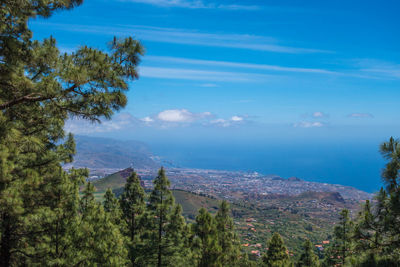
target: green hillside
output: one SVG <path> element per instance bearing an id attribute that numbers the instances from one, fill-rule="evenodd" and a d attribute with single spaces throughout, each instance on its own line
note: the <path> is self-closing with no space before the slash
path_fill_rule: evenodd
<path id="1" fill-rule="evenodd" d="M 96 192 L 101 193 L 99 192 L 104 192 L 108 189 L 106 188 L 116 189 L 124 186 L 124 185 L 126 181 L 126 177 L 122 176 L 120 172 L 117 172 L 106 177 L 95 181 L 93 183 L 96 189 Z"/>
<path id="2" fill-rule="evenodd" d="M 197 214 L 198 210 L 202 207 L 213 213 L 217 211 L 220 203 L 220 200 L 196 194 L 181 190 L 172 190 L 176 202 L 182 206 L 183 210 L 183 215 L 187 218 L 193 220 Z"/>
<path id="3" fill-rule="evenodd" d="M 182 206 L 183 210 L 183 214 L 187 219 L 193 220 L 197 214 L 197 212 L 202 206 L 211 212 L 215 212 L 218 208 L 220 201 L 216 199 L 196 194 L 181 190 L 172 190 L 176 202 Z M 96 199 L 101 201 L 105 192 L 110 187 L 118 197 L 122 192 L 124 186 L 126 182 L 127 177 L 132 173 L 133 169 L 129 168 L 123 170 L 116 173 L 110 175 L 102 179 L 97 180 L 93 182 L 96 189 L 96 194 L 95 192 Z"/>
<path id="4" fill-rule="evenodd" d="M 267 199 L 261 199 L 257 201 L 247 201 L 239 203 L 231 203 L 232 213 L 235 223 L 237 231 L 243 244 L 247 246 L 245 250 L 265 249 L 265 240 L 268 240 L 274 232 L 280 233 L 287 244 L 292 254 L 298 254 L 302 243 L 307 238 L 311 239 L 315 244 L 319 244 L 328 237 L 332 230 L 334 224 L 338 217 L 338 212 L 343 208 L 348 208 L 352 209 L 352 205 L 345 202 L 339 193 L 315 192 L 308 192 L 295 196 L 288 196 L 280 195 L 275 198 L 271 196 Z M 221 200 L 211 197 L 181 190 L 172 190 L 176 202 L 182 206 L 184 216 L 189 221 L 193 221 L 195 218 L 199 209 L 203 207 L 212 213 L 216 212 Z M 110 187 L 118 197 L 122 192 L 126 179 L 133 170 L 129 168 L 93 182 L 97 191 L 95 195 L 97 200 L 102 201 L 105 191 Z"/>

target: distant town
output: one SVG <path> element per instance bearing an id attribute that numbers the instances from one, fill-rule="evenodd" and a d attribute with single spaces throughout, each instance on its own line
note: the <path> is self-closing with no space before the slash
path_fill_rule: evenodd
<path id="1" fill-rule="evenodd" d="M 203 169 L 179 168 L 166 168 L 166 172 L 171 182 L 171 189 L 179 189 L 229 200 L 267 198 L 272 196 L 277 197 L 278 195 L 293 196 L 306 192 L 339 192 L 343 199 L 360 201 L 371 198 L 371 194 L 352 187 L 334 184 L 322 183 L 306 181 L 296 177 L 291 177 L 287 179 L 274 175 L 265 175 L 255 172 L 230 171 Z M 146 188 L 152 188 L 152 181 L 157 174 L 157 170 L 153 168 L 139 168 L 134 170 L 141 176 Z M 90 171 L 91 175 L 88 180 L 93 180 L 101 178 L 121 170 L 117 168 L 92 168 Z"/>

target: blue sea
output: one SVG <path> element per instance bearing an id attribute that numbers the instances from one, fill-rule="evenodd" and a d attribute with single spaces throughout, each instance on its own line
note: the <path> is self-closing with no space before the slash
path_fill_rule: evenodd
<path id="1" fill-rule="evenodd" d="M 179 142 L 151 144 L 152 149 L 155 154 L 160 156 L 165 160 L 173 162 L 177 166 L 182 167 L 212 169 L 229 170 L 254 171 L 264 174 L 275 174 L 286 178 L 294 176 L 309 181 L 348 185 L 369 192 L 376 192 L 382 185 L 380 174 L 385 163 L 378 150 L 380 144 L 376 142 L 344 143 L 338 142 L 334 144 L 312 143 L 305 144 L 301 143 L 288 143 L 284 144 L 241 142 L 236 143 L 232 142 L 223 144 L 210 142 L 204 143 L 185 143 Z"/>

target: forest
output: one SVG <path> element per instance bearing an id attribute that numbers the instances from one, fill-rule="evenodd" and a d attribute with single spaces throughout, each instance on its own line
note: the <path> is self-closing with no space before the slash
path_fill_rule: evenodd
<path id="1" fill-rule="evenodd" d="M 304 240 L 303 251 L 299 257 L 291 258 L 280 234 L 275 232 L 271 239 L 265 241 L 267 252 L 257 259 L 251 259 L 242 250 L 231 216 L 229 202 L 222 201 L 215 216 L 204 209 L 200 209 L 193 223 L 186 222 L 180 205 L 176 205 L 170 189 L 170 183 L 162 167 L 159 171 L 151 192 L 146 194 L 135 172 L 128 178 L 123 191 L 117 199 L 110 189 L 105 194 L 103 203 L 95 201 L 93 184 L 85 181 L 89 174 L 87 169 L 72 169 L 67 172 L 61 166 L 72 161 L 76 152 L 73 135 L 64 131 L 65 121 L 71 118 L 78 118 L 96 123 L 109 118 L 127 104 L 128 83 L 138 78 L 137 68 L 145 50 L 139 41 L 131 37 L 120 39 L 116 37 L 108 43 L 108 52 L 84 46 L 71 53 L 61 53 L 53 36 L 41 41 L 33 40 L 28 20 L 38 17 L 48 17 L 55 13 L 81 5 L 82 0 L 5 0 L 1 3 L 0 47 L 0 266 L 226 266 L 400 266 L 400 194 L 399 181 L 400 159 L 400 141 L 392 138 L 381 144 L 380 151 L 387 162 L 382 172 L 383 187 L 372 200 L 364 203 L 359 214 L 354 218 L 350 218 L 348 210 L 343 210 L 339 215 L 339 222 L 334 229 L 332 242 L 321 259 L 316 256 L 314 245 L 308 240 Z"/>

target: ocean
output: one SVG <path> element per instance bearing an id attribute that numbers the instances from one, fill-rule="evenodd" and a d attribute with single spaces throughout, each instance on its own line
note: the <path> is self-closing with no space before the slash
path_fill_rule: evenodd
<path id="1" fill-rule="evenodd" d="M 378 191 L 382 185 L 380 174 L 385 163 L 378 150 L 379 143 L 370 142 L 358 143 L 315 144 L 293 143 L 276 144 L 270 143 L 234 142 L 221 144 L 212 142 L 202 143 L 184 143 L 180 142 L 170 143 L 150 144 L 153 152 L 157 155 L 179 167 L 226 170 L 255 171 L 264 174 L 275 174 L 285 178 L 294 176 L 309 181 L 347 185 L 372 193 Z"/>

